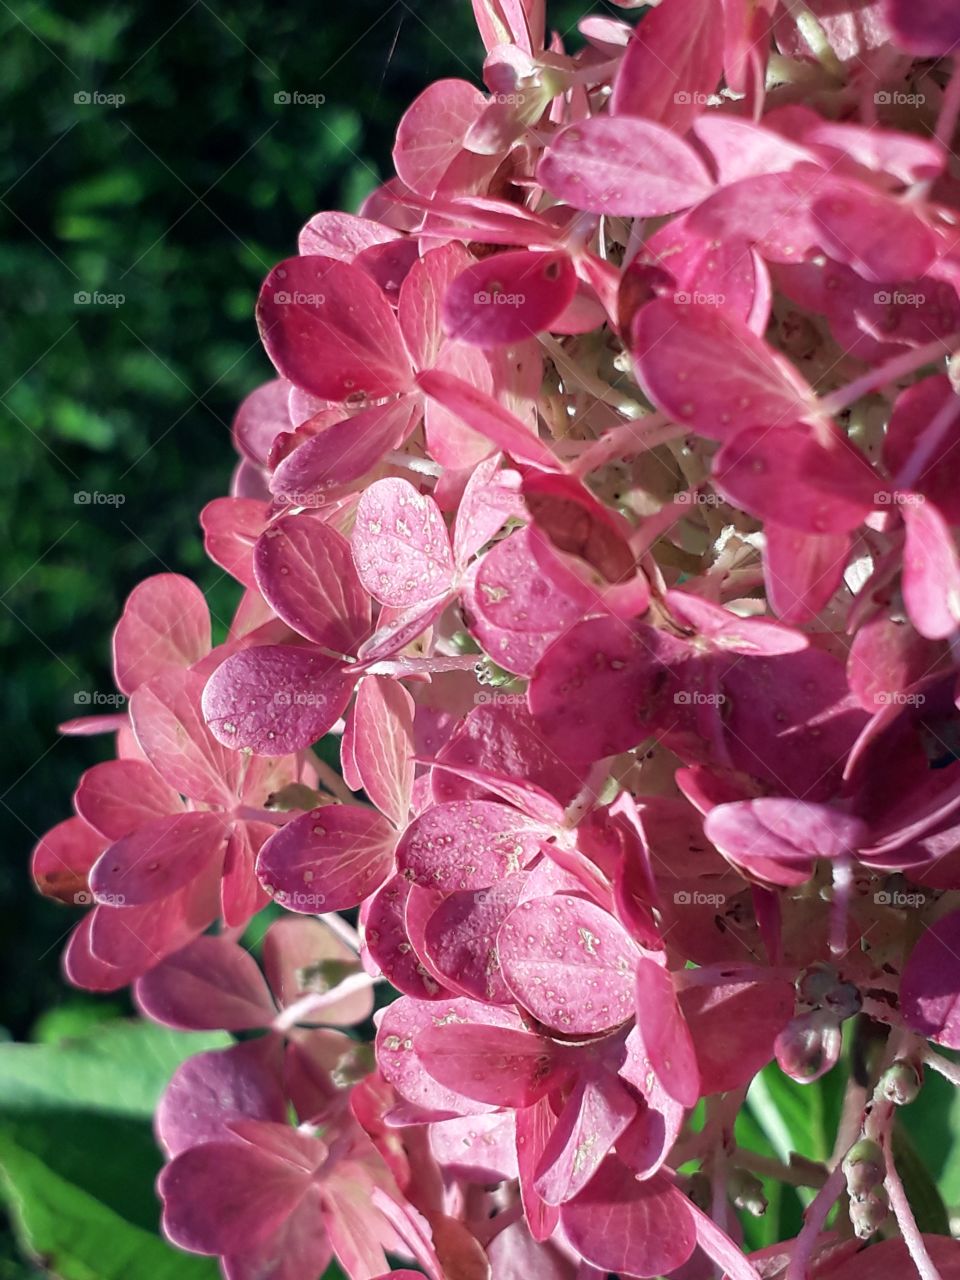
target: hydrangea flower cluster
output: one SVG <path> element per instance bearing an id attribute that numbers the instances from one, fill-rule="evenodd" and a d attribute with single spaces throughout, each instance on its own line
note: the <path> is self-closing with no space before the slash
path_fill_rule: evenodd
<path id="1" fill-rule="evenodd" d="M 229 1280 L 316 1280 L 334 1257 L 351 1280 L 385 1275 L 554 1280 L 652 1276 L 814 1279 L 960 1278 L 960 1244 L 918 1230 L 893 1153 L 893 1118 L 932 1070 L 960 1079 L 943 1047 L 960 1049 L 960 558 L 960 164 L 951 149 L 960 112 L 960 9 L 937 0 L 663 0 L 636 23 L 587 17 L 575 55 L 546 33 L 543 0 L 473 0 L 486 54 L 483 91 L 460 79 L 431 84 L 400 121 L 393 177 L 355 215 L 318 213 L 262 287 L 257 320 L 277 376 L 241 404 L 233 433 L 240 459 L 231 491 L 201 513 L 208 555 L 244 588 L 226 640 L 214 648 L 203 593 L 179 575 L 153 576 L 133 591 L 114 635 L 115 679 L 129 710 L 64 728 L 115 733 L 117 758 L 82 775 L 72 817 L 43 838 L 32 865 L 43 893 L 92 903 L 65 950 L 69 980 L 101 993 L 131 984 L 144 1015 L 176 1028 L 225 1028 L 237 1043 L 190 1060 L 175 1074 L 159 1113 L 165 1232 L 182 1248 L 221 1257 Z M 797 1238 L 747 1257 L 735 1208 L 761 1209 L 756 1171 L 741 1164 L 732 1129 L 754 1075 L 769 1063 L 807 1083 L 837 1064 L 845 1020 L 867 1015 L 881 1044 L 835 1161 L 806 1171 L 816 1192 Z M 246 922 L 270 899 L 289 911 L 269 928 L 260 963 L 240 944 Z M 313 750 L 326 734 L 339 738 L 340 774 Z"/>

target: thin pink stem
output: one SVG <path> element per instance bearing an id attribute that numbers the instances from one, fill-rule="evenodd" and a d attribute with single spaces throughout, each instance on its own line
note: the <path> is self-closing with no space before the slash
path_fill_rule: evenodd
<path id="1" fill-rule="evenodd" d="M 943 1280 L 929 1254 L 922 1235 L 917 1225 L 900 1177 L 896 1169 L 889 1139 L 886 1144 L 887 1170 L 884 1184 L 895 1216 L 902 1235 L 921 1280 Z"/>
<path id="2" fill-rule="evenodd" d="M 829 394 L 820 401 L 820 408 L 823 414 L 832 416 L 860 400 L 864 395 L 919 369 L 925 365 L 942 358 L 946 350 L 959 340 L 960 335 L 952 335 L 948 338 L 939 339 L 884 362 L 847 385 Z"/>
<path id="3" fill-rule="evenodd" d="M 950 151 L 952 141 L 960 114 L 960 59 L 955 58 L 952 73 L 943 98 L 935 131 L 935 139 L 945 151 Z"/>
<path id="4" fill-rule="evenodd" d="M 806 1280 L 810 1263 L 830 1210 L 841 1194 L 845 1183 L 845 1177 L 842 1166 L 838 1164 L 805 1211 L 804 1224 L 796 1239 L 784 1280 Z"/>

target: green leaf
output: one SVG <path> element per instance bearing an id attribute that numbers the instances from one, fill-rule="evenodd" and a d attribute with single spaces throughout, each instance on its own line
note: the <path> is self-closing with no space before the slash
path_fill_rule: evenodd
<path id="1" fill-rule="evenodd" d="M 922 1232 L 941 1235 L 950 1235 L 950 1224 L 949 1215 L 939 1192 L 933 1176 L 917 1150 L 906 1128 L 900 1123 L 896 1123 L 893 1132 L 893 1154 L 896 1167 L 918 1226 Z"/>
<path id="2" fill-rule="evenodd" d="M 36 1258 L 45 1269 L 62 1280 L 126 1280 L 149 1276 L 151 1280 L 213 1280 L 219 1273 L 215 1260 L 180 1254 L 156 1235 L 132 1225 L 80 1188 L 52 1172 L 40 1158 L 18 1146 L 0 1128 L 0 1187 L 9 1207 L 18 1242 L 25 1253 Z"/>
<path id="3" fill-rule="evenodd" d="M 152 1116 L 162 1090 L 180 1062 L 204 1050 L 226 1047 L 232 1042 L 228 1035 L 183 1033 L 135 1021 L 117 1020 L 87 1029 L 83 1035 L 53 1043 L 0 1045 L 0 1187 L 22 1248 L 63 1280 L 124 1280 L 145 1275 L 154 1280 L 211 1280 L 218 1273 L 214 1261 L 181 1255 L 158 1235 L 159 1207 L 153 1187 L 162 1163 L 152 1132 Z"/>

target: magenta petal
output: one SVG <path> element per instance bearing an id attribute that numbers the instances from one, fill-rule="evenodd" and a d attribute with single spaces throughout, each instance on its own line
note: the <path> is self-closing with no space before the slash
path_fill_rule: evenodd
<path id="1" fill-rule="evenodd" d="M 729 982 L 719 986 L 693 985 L 680 992 L 680 1007 L 693 1036 L 701 1080 L 710 1093 L 719 1093 L 747 1086 L 757 1072 L 774 1059 L 774 1040 L 794 1014 L 795 994 L 793 986 L 784 979 L 765 982 L 737 981 L 735 973 Z"/>
<path id="2" fill-rule="evenodd" d="M 503 978 L 517 1002 L 549 1028 L 564 1035 L 591 1035 L 606 1031 L 628 1020 L 634 1013 L 634 968 L 639 956 L 628 935 L 610 914 L 586 899 L 563 894 L 521 903 L 500 928 L 497 947 Z"/>
<path id="3" fill-rule="evenodd" d="M 813 410 L 813 394 L 792 365 L 734 315 L 709 308 L 659 299 L 638 311 L 631 334 L 631 347 L 640 378 L 653 401 L 666 413 L 713 439 L 726 440 L 738 429 L 754 425 L 776 427 L 793 423 Z"/>
<path id="4" fill-rule="evenodd" d="M 928 926 L 912 951 L 903 972 L 900 990 L 901 1010 L 908 1025 L 920 1034 L 950 1048 L 960 1048 L 960 934 L 960 911 L 955 911 Z"/>
<path id="5" fill-rule="evenodd" d="M 570 1050 L 525 1031 L 489 1024 L 476 1023 L 427 1027 L 416 1036 L 415 1045 L 425 1070 L 442 1085 L 462 1090 L 468 1097 L 500 1107 L 526 1108 L 563 1083 L 571 1067 Z"/>
<path id="6" fill-rule="evenodd" d="M 139 980 L 136 987 L 137 1004 L 150 1018 L 169 1026 L 187 1030 L 208 1029 L 245 1030 L 266 1025 L 274 1015 L 274 1005 L 267 985 L 255 960 L 243 947 L 222 937 L 204 935 Z"/>
<path id="7" fill-rule="evenodd" d="M 414 702 L 404 687 L 396 681 L 369 675 L 361 681 L 354 706 L 352 749 L 358 780 L 369 798 L 396 827 L 402 828 L 408 820 L 414 781 Z"/>
<path id="8" fill-rule="evenodd" d="M 439 1113 L 441 1118 L 488 1113 L 489 1106 L 464 1094 L 458 1081 L 447 1087 L 427 1071 L 417 1044 L 420 1034 L 436 1026 L 442 1027 L 452 1021 L 458 1025 L 484 1017 L 489 1021 L 512 1027 L 519 1026 L 519 1021 L 513 1013 L 485 1007 L 469 1000 L 448 999 L 431 1003 L 404 996 L 386 1008 L 379 1024 L 377 1039 L 377 1060 L 381 1073 L 401 1097 L 425 1111 Z"/>
<path id="9" fill-rule="evenodd" d="M 270 1036 L 233 1045 L 228 1049 L 203 1052 L 188 1059 L 177 1068 L 159 1104 L 156 1121 L 157 1136 L 168 1155 L 174 1156 L 190 1147 L 228 1136 L 228 1123 L 245 1118 L 281 1122 L 287 1118 L 286 1102 L 280 1081 L 281 1043 L 278 1037 Z"/>
<path id="10" fill-rule="evenodd" d="M 527 463 L 545 470 L 561 470 L 561 466 L 551 449 L 516 417 L 489 395 L 454 375 L 435 369 L 418 375 L 417 381 L 426 396 L 438 402 L 474 430 L 487 438 L 495 446 L 511 456 L 519 463 Z"/>
<path id="11" fill-rule="evenodd" d="M 314 643 L 338 653 L 352 654 L 370 630 L 370 603 L 355 571 L 349 543 L 337 531 L 313 515 L 285 516 L 270 525 L 259 538 L 254 551 L 253 565 L 258 587 L 271 608 L 291 628 Z"/>
<path id="12" fill-rule="evenodd" d="M 365 807 L 349 805 L 328 805 L 296 818 L 278 831 L 261 849 L 257 866 L 258 876 L 271 896 L 289 909 L 309 914 L 340 910 L 356 906 L 383 883 L 392 868 L 392 854 L 395 835 L 393 828 L 381 815 Z"/>
<path id="13" fill-rule="evenodd" d="M 952 635 L 960 624 L 960 560 L 952 533 L 933 504 L 924 500 L 921 495 L 905 495 L 916 498 L 915 504 L 903 507 L 906 530 L 902 586 L 904 602 L 911 620 L 921 636 L 931 640 L 945 639 Z"/>
<path id="14" fill-rule="evenodd" d="M 811 620 L 830 600 L 840 586 L 851 548 L 850 537 L 846 533 L 814 535 L 769 520 L 765 525 L 764 578 L 770 606 L 782 622 L 797 624 Z"/>
<path id="15" fill-rule="evenodd" d="M 204 546 L 209 558 L 247 587 L 256 587 L 252 560 L 254 544 L 264 528 L 267 518 L 267 504 L 259 499 L 242 497 L 225 497 L 212 500 L 202 510 L 200 520 L 204 533 Z"/>
<path id="16" fill-rule="evenodd" d="M 427 965 L 428 957 L 419 955 L 413 944 L 407 917 L 407 907 L 417 893 L 427 898 L 426 908 L 421 909 L 422 904 L 415 903 L 411 911 L 419 917 L 426 909 L 427 917 L 437 905 L 437 895 L 425 889 L 419 889 L 400 874 L 391 876 L 366 905 L 363 918 L 365 949 L 369 960 L 398 991 L 419 1001 L 449 999 L 450 995 L 438 971 Z"/>
<path id="17" fill-rule="evenodd" d="M 812 206 L 813 217 L 818 226 L 823 247 L 832 258 L 848 264 L 861 276 L 879 284 L 892 280 L 911 280 L 923 276 L 936 256 L 937 242 L 933 231 L 909 203 L 860 184 L 838 185 L 816 199 Z"/>
<path id="18" fill-rule="evenodd" d="M 420 494 L 407 480 L 392 478 L 378 481 L 366 489 L 358 505 L 352 539 L 353 556 L 363 585 L 377 599 L 396 608 L 407 608 L 444 595 L 453 583 L 454 565 L 449 536 L 440 510 L 432 496 Z"/>
<path id="19" fill-rule="evenodd" d="M 403 116 L 397 131 L 393 160 L 398 176 L 407 186 L 424 195 L 431 195 L 440 187 L 447 172 L 463 149 L 463 140 L 470 126 L 486 107 L 486 99 L 475 87 L 462 80 L 444 79 L 433 83 L 419 95 Z"/>
<path id="20" fill-rule="evenodd" d="M 321 256 L 290 258 L 273 268 L 264 281 L 256 309 L 263 345 L 280 373 L 298 387 L 324 399 L 338 402 L 387 396 L 410 388 L 411 370 L 396 318 L 382 290 L 363 269 Z"/>
<path id="21" fill-rule="evenodd" d="M 294 1211 L 310 1185 L 310 1177 L 304 1171 L 252 1144 L 223 1141 L 204 1144 L 181 1153 L 162 1171 L 157 1186 L 164 1203 L 163 1225 L 166 1236 L 183 1249 L 214 1255 L 255 1249 Z"/>
<path id="22" fill-rule="evenodd" d="M 701 1095 L 701 1085 L 693 1040 L 679 1007 L 671 973 L 652 960 L 641 958 L 637 964 L 636 991 L 637 1031 L 646 1057 L 661 1086 L 670 1096 L 687 1108 L 693 1106 Z"/>
<path id="23" fill-rule="evenodd" d="M 867 843 L 868 829 L 864 821 L 829 806 L 776 797 L 761 797 L 757 799 L 719 805 L 707 815 L 704 830 L 708 838 L 734 862 L 775 883 L 793 884 L 809 878 L 815 859 L 842 857 Z M 778 868 L 782 868 L 783 880 L 778 878 Z"/>
<path id="24" fill-rule="evenodd" d="M 449 288 L 457 277 L 473 263 L 474 259 L 463 244 L 453 241 L 427 252 L 414 264 L 401 287 L 398 314 L 400 325 L 416 369 L 430 368 L 436 363 L 444 338 L 441 316 L 443 301 Z"/>
<path id="25" fill-rule="evenodd" d="M 561 1220 L 567 1237 L 582 1256 L 600 1270 L 632 1277 L 653 1278 L 672 1272 L 688 1260 L 696 1244 L 695 1219 L 686 1198 L 661 1175 L 639 1183 L 615 1157 L 608 1157 L 596 1175 L 582 1192 L 561 1210 Z"/>
<path id="26" fill-rule="evenodd" d="M 351 263 L 358 254 L 376 245 L 388 243 L 399 238 L 399 233 L 376 221 L 337 211 L 325 211 L 314 215 L 303 227 L 298 238 L 299 253 L 304 256 L 319 255 Z"/>
<path id="27" fill-rule="evenodd" d="M 547 1204 L 556 1205 L 569 1201 L 583 1190 L 637 1113 L 637 1103 L 626 1088 L 615 1076 L 605 1073 L 597 1078 L 586 1077 L 569 1096 L 541 1156 L 535 1187 Z"/>
<path id="28" fill-rule="evenodd" d="M 672 131 L 652 121 L 628 117 L 599 116 L 570 125 L 557 135 L 541 160 L 537 172 L 538 181 L 549 191 L 577 209 L 606 214 L 649 217 L 670 213 L 692 206 L 711 193 L 713 185 L 706 168 L 694 150 Z"/>
<path id="29" fill-rule="evenodd" d="M 519 870 L 536 856 L 542 844 L 553 832 L 506 804 L 484 800 L 463 800 L 434 806 L 421 813 L 407 828 L 401 837 L 396 852 L 398 869 L 418 885 L 447 892 L 484 888 Z"/>
<path id="30" fill-rule="evenodd" d="M 45 895 L 71 905 L 85 905 L 92 901 L 87 886 L 87 875 L 108 841 L 78 816 L 57 824 L 44 835 L 34 848 L 31 858 L 31 873 L 39 891 Z"/>
<path id="31" fill-rule="evenodd" d="M 234 654 L 216 669 L 203 690 L 203 714 L 212 735 L 233 751 L 247 747 L 256 754 L 271 756 L 296 751 L 311 745 L 325 734 L 344 712 L 353 690 L 354 679 L 342 670 L 339 662 L 311 649 L 286 645 L 257 646 Z"/>
<path id="32" fill-rule="evenodd" d="M 429 918 L 424 933 L 424 946 L 431 962 L 450 988 L 477 1001 L 508 1004 L 512 996 L 501 975 L 498 954 L 498 932 L 504 920 L 516 905 L 526 877 L 521 874 L 507 877 L 504 881 L 484 889 L 456 891 L 445 898 Z"/>
<path id="33" fill-rule="evenodd" d="M 146 579 L 131 592 L 113 636 L 114 669 L 117 685 L 125 694 L 130 694 L 141 684 L 168 666 L 190 667 L 210 650 L 210 619 L 204 595 L 190 580 L 176 574 L 162 574 Z"/>
<path id="34" fill-rule="evenodd" d="M 483 348 L 523 341 L 544 330 L 548 330 L 573 299 L 577 285 L 573 263 L 566 253 L 517 251 L 482 259 L 460 274 L 447 291 L 443 305 L 444 328 L 452 338 Z"/>
<path id="35" fill-rule="evenodd" d="M 176 814 L 151 821 L 107 848 L 92 869 L 90 876 L 90 888 L 98 902 L 122 906 L 141 906 L 165 897 L 188 884 L 222 859 L 229 828 L 219 813 L 199 812 Z"/>
<path id="36" fill-rule="evenodd" d="M 182 810 L 181 796 L 145 761 L 124 759 L 104 762 L 93 766 L 82 775 L 75 797 L 76 811 L 87 823 L 108 840 L 119 840 L 147 822 Z"/>

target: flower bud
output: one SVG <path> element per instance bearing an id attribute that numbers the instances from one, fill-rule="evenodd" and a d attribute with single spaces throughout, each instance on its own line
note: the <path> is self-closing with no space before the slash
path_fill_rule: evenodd
<path id="1" fill-rule="evenodd" d="M 907 1105 L 915 1101 L 919 1093 L 922 1082 L 920 1074 L 916 1066 L 905 1060 L 897 1060 L 883 1073 L 878 1086 L 880 1095 L 887 1101 L 899 1106 Z"/>
<path id="2" fill-rule="evenodd" d="M 768 1203 L 763 1191 L 763 1187 L 759 1178 L 748 1170 L 736 1168 L 730 1171 L 727 1188 L 729 1197 L 736 1207 L 749 1213 L 755 1217 L 763 1217 L 768 1207 Z"/>
<path id="3" fill-rule="evenodd" d="M 795 1016 L 777 1037 L 775 1043 L 776 1058 L 783 1072 L 799 1083 L 810 1083 L 829 1071 L 838 1061 L 842 1046 L 842 1039 L 839 1023 L 836 1016 L 821 1009 Z"/>
<path id="4" fill-rule="evenodd" d="M 885 1160 L 881 1147 L 874 1141 L 863 1137 L 849 1150 L 843 1161 L 842 1166 L 851 1198 L 861 1200 L 882 1183 L 886 1173 Z"/>
<path id="5" fill-rule="evenodd" d="M 797 991 L 801 1000 L 813 1007 L 827 1009 L 841 1021 L 853 1016 L 860 1011 L 862 1004 L 860 993 L 854 983 L 841 980 L 834 966 L 819 962 L 801 974 L 797 982 Z"/>
<path id="6" fill-rule="evenodd" d="M 889 1203 L 887 1195 L 882 1186 L 878 1186 L 861 1200 L 851 1200 L 849 1212 L 851 1224 L 857 1237 L 862 1240 L 869 1239 L 883 1224 L 889 1212 Z"/>
<path id="7" fill-rule="evenodd" d="M 693 1204 L 705 1212 L 709 1212 L 712 1198 L 711 1182 L 708 1176 L 700 1170 L 689 1175 L 686 1187 L 686 1194 Z"/>

